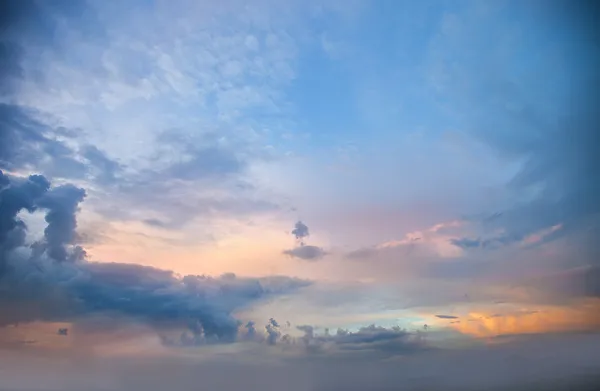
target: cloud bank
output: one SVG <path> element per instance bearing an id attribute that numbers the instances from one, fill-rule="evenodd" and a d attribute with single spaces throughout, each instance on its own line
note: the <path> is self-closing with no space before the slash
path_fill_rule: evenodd
<path id="1" fill-rule="evenodd" d="M 70 184 L 53 187 L 45 177 L 38 175 L 23 178 L 6 175 L 0 172 L 2 187 L 0 191 L 0 287 L 2 294 L 0 300 L 0 325 L 37 321 L 73 321 L 95 315 L 122 317 L 157 326 L 161 324 L 190 328 L 196 336 L 217 341 L 235 341 L 239 324 L 231 312 L 252 302 L 272 295 L 285 294 L 308 285 L 308 281 L 286 277 L 240 278 L 230 273 L 217 278 L 191 275 L 180 277 L 169 271 L 132 264 L 87 262 L 84 249 L 76 245 L 76 215 L 79 203 L 85 198 L 85 191 Z M 46 227 L 43 240 L 31 243 L 26 242 L 27 225 L 19 218 L 20 211 L 33 212 L 37 210 L 45 211 Z"/>

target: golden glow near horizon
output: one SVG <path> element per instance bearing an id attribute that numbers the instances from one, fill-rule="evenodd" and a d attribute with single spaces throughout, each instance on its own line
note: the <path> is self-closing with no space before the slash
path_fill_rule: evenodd
<path id="1" fill-rule="evenodd" d="M 459 332 L 477 337 L 488 337 L 521 334 L 534 334 L 577 331 L 589 331 L 600 330 L 600 299 L 593 298 L 579 301 L 568 306 L 541 306 L 530 309 L 503 314 L 500 309 L 495 312 L 491 310 L 467 313 L 468 315 L 448 324 Z"/>

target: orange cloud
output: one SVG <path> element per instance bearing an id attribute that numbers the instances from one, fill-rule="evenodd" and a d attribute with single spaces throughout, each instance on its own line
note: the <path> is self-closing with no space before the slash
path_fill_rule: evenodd
<path id="1" fill-rule="evenodd" d="M 600 299 L 586 299 L 570 307 L 545 307 L 535 311 L 514 312 L 506 315 L 487 312 L 472 312 L 458 323 L 453 323 L 449 325 L 461 333 L 481 337 L 522 334 L 536 334 L 573 331 L 585 331 L 600 330 Z"/>

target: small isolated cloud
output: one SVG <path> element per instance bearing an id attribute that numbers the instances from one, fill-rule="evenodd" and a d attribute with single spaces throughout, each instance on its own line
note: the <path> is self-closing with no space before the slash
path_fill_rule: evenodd
<path id="1" fill-rule="evenodd" d="M 458 317 L 457 316 L 447 315 L 435 315 L 437 318 L 442 319 L 458 319 Z"/>
<path id="2" fill-rule="evenodd" d="M 308 245 L 304 245 L 292 249 L 286 250 L 283 253 L 290 256 L 294 258 L 298 258 L 304 260 L 310 261 L 314 261 L 318 260 L 322 258 L 328 254 L 323 248 L 316 246 Z"/>
<path id="3" fill-rule="evenodd" d="M 295 237 L 296 239 L 301 241 L 305 238 L 309 236 L 309 227 L 300 221 L 299 221 L 295 224 L 295 228 L 292 231 L 292 233 Z"/>
<path id="4" fill-rule="evenodd" d="M 477 248 L 481 246 L 482 245 L 482 241 L 480 239 L 476 238 L 475 239 L 469 238 L 460 238 L 458 239 L 451 239 L 450 242 L 454 245 L 460 248 L 464 249 L 473 248 Z"/>
<path id="5" fill-rule="evenodd" d="M 282 253 L 291 256 L 289 257 L 310 261 L 315 261 L 322 258 L 328 254 L 323 248 L 312 245 L 307 245 L 304 240 L 305 238 L 309 236 L 309 229 L 307 225 L 300 221 L 298 221 L 291 233 L 294 235 L 297 241 L 297 246 L 291 249 L 285 250 Z"/>

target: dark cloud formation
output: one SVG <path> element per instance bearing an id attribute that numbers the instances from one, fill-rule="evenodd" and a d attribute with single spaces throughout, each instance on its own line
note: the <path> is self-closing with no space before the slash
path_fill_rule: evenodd
<path id="1" fill-rule="evenodd" d="M 44 231 L 48 254 L 52 258 L 59 261 L 65 261 L 68 255 L 65 246 L 73 243 L 76 236 L 76 230 L 77 224 L 76 219 L 79 203 L 81 203 L 86 195 L 85 190 L 81 189 L 69 184 L 50 189 L 38 202 L 39 207 L 49 210 L 44 218 L 48 225 Z"/>
<path id="2" fill-rule="evenodd" d="M 2 263 L 6 264 L 7 252 L 25 244 L 25 237 L 26 225 L 16 217 L 21 210 L 25 210 L 31 213 L 39 209 L 47 210 L 45 219 L 48 224 L 45 230 L 45 240 L 36 247 L 37 252 L 43 247 L 49 257 L 57 261 L 64 261 L 73 256 L 78 257 L 83 255 L 82 250 L 77 248 L 72 251 L 68 246 L 74 244 L 76 224 L 75 215 L 78 209 L 78 205 L 86 195 L 84 190 L 71 185 L 64 185 L 50 189 L 50 182 L 44 177 L 40 175 L 32 175 L 25 180 L 21 178 L 10 178 L 2 174 L 3 178 L 9 181 L 0 192 L 0 217 L 2 221 L 0 231 L 0 247 L 2 251 Z"/>
<path id="3" fill-rule="evenodd" d="M 86 262 L 83 248 L 75 246 L 78 204 L 85 198 L 85 191 L 69 184 L 53 187 L 44 176 L 33 175 L 28 178 L 9 177 L 0 172 L 0 179 L 3 186 L 0 192 L 0 249 L 2 253 L 0 279 L 0 325 L 38 320 L 53 321 L 71 321 L 99 314 L 132 319 L 154 325 L 164 323 L 187 327 L 195 339 L 227 341 L 234 340 L 237 334 L 238 322 L 231 315 L 232 311 L 254 301 L 276 294 L 286 293 L 307 285 L 308 281 L 280 276 L 275 276 L 258 279 L 238 278 L 232 273 L 216 278 L 190 275 L 178 278 L 173 272 L 131 264 L 103 263 Z M 26 224 L 17 217 L 21 210 L 32 212 L 38 209 L 46 210 L 46 226 L 43 243 L 37 243 L 30 249 L 25 244 Z"/>
<path id="4" fill-rule="evenodd" d="M 18 247 L 23 245 L 25 240 L 26 228 L 25 224 L 16 217 L 21 210 L 26 210 L 33 213 L 38 207 L 37 203 L 38 199 L 48 191 L 50 184 L 43 176 L 33 175 L 26 179 L 14 179 L 7 176 L 0 170 L 0 181 L 3 185 L 0 189 L 0 275 L 1 277 L 6 267 L 8 253 Z"/>
<path id="5" fill-rule="evenodd" d="M 294 235 L 296 239 L 302 241 L 307 237 L 309 236 L 309 230 L 307 225 L 300 221 L 297 221 L 294 228 L 292 231 L 292 235 Z"/>
<path id="6" fill-rule="evenodd" d="M 280 325 L 279 324 L 275 319 L 271 318 L 265 328 L 267 335 L 267 336 L 266 340 L 269 345 L 275 345 L 280 337 L 281 337 Z"/>
<path id="7" fill-rule="evenodd" d="M 458 319 L 458 317 L 457 316 L 447 315 L 434 315 L 438 318 L 443 319 Z"/>
<path id="8" fill-rule="evenodd" d="M 354 332 L 344 329 L 338 329 L 335 334 L 330 334 L 328 329 L 321 335 L 317 334 L 312 326 L 300 326 L 297 328 L 305 333 L 301 339 L 305 345 L 312 352 L 343 353 L 352 352 L 368 352 L 375 357 L 381 358 L 422 352 L 430 348 L 422 338 L 421 334 L 409 332 L 397 326 L 389 328 L 375 325 L 363 327 Z"/>
<path id="9" fill-rule="evenodd" d="M 275 319 L 271 318 L 265 326 L 265 331 L 263 335 L 258 333 L 253 322 L 249 323 L 244 327 L 248 330 L 243 339 L 261 342 L 271 346 L 277 345 L 287 350 L 292 349 L 301 349 L 301 352 L 318 355 L 334 355 L 361 352 L 370 355 L 374 358 L 390 357 L 427 351 L 431 348 L 418 332 L 410 332 L 397 326 L 388 328 L 375 325 L 362 327 L 355 331 L 340 328 L 333 334 L 326 328 L 323 333 L 318 333 L 315 327 L 310 325 L 300 325 L 295 327 L 304 334 L 298 337 L 283 332 L 283 327 Z"/>
<path id="10" fill-rule="evenodd" d="M 51 175 L 72 178 L 82 178 L 86 172 L 86 166 L 77 159 L 75 152 L 62 141 L 58 139 L 61 129 L 52 127 L 38 119 L 40 113 L 30 109 L 4 103 L 0 103 L 0 168 L 13 171 L 21 169 L 36 169 L 44 167 L 44 172 Z"/>

